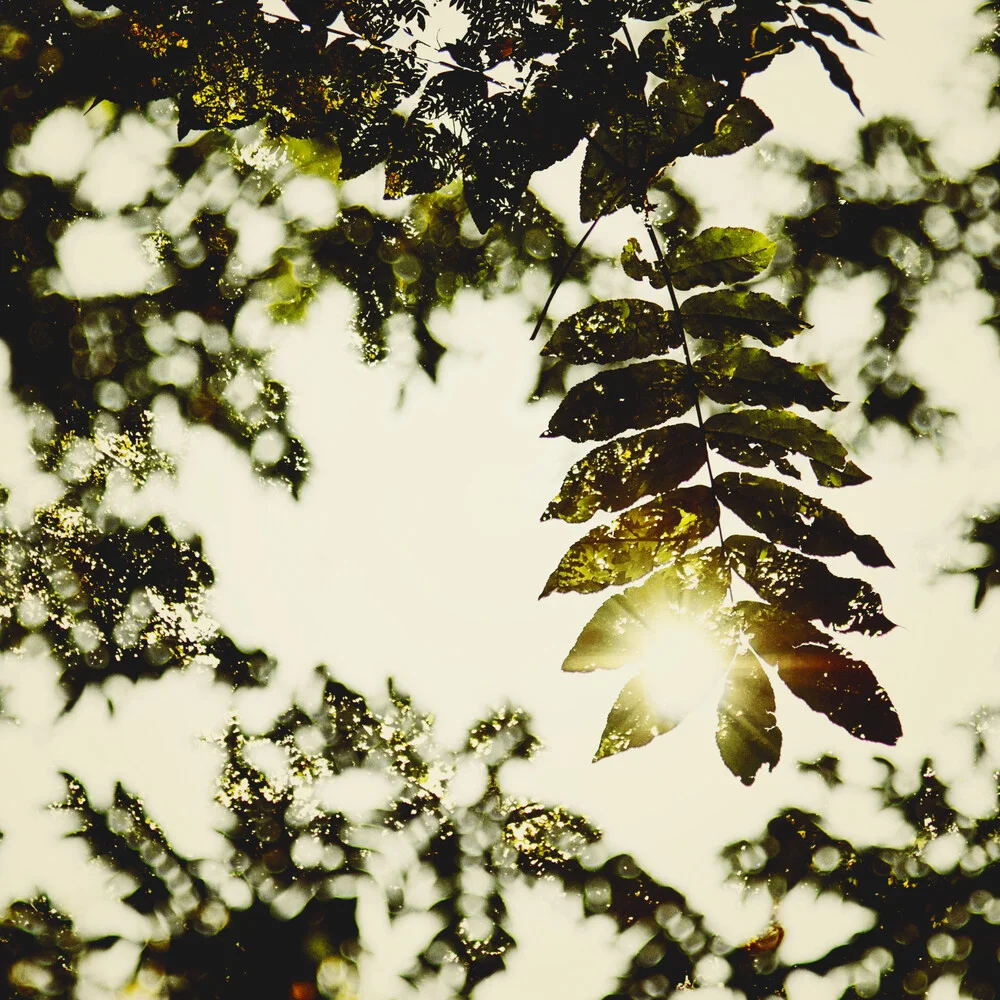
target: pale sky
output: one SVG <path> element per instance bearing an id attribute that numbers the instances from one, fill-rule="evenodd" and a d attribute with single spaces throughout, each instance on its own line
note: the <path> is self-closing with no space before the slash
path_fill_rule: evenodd
<path id="1" fill-rule="evenodd" d="M 866 843 L 899 843 L 907 832 L 859 790 L 828 791 L 796 771 L 795 761 L 834 751 L 863 785 L 871 752 L 776 686 L 784 745 L 781 765 L 747 790 L 726 771 L 715 750 L 713 694 L 676 730 L 642 749 L 591 764 L 604 719 L 626 675 L 562 675 L 560 661 L 605 595 L 536 597 L 544 580 L 581 527 L 538 519 L 568 468 L 587 448 L 540 437 L 554 404 L 524 405 L 535 375 L 537 345 L 528 342 L 527 303 L 544 297 L 543 283 L 529 278 L 520 294 L 487 302 L 465 292 L 431 326 L 447 348 L 436 385 L 414 369 L 405 336 L 383 367 L 361 368 L 351 346 L 351 298 L 333 286 L 322 292 L 301 328 L 277 328 L 248 314 L 248 334 L 275 345 L 272 369 L 291 391 L 291 424 L 310 452 L 314 467 L 300 501 L 256 479 L 244 457 L 212 430 L 184 428 L 168 403 L 156 408 L 159 439 L 178 458 L 177 480 L 116 501 L 130 518 L 165 511 L 175 533 L 200 533 L 217 578 L 210 609 L 236 642 L 269 650 L 281 663 L 272 691 L 236 698 L 245 726 L 262 728 L 321 662 L 339 679 L 378 700 L 388 676 L 437 717 L 442 741 L 453 743 L 478 716 L 508 700 L 531 711 L 546 751 L 505 773 L 509 790 L 578 810 L 604 829 L 610 850 L 629 850 L 651 874 L 687 893 L 734 942 L 752 936 L 769 922 L 769 905 L 719 888 L 719 847 L 754 832 L 788 801 L 827 813 L 830 831 Z M 1000 703 L 1000 597 L 988 597 L 980 613 L 972 613 L 973 580 L 939 572 L 976 555 L 959 539 L 963 517 L 1000 498 L 1000 457 L 994 434 L 1000 382 L 997 337 L 981 324 L 991 305 L 958 279 L 928 290 L 917 325 L 904 346 L 904 362 L 939 404 L 958 411 L 938 450 L 893 428 L 868 433 L 856 457 L 873 482 L 826 497 L 857 529 L 880 538 L 897 569 L 862 571 L 845 561 L 844 571 L 872 580 L 899 629 L 880 639 L 844 638 L 873 668 L 900 711 L 905 737 L 887 755 L 911 766 L 933 751 L 969 813 L 994 807 L 995 788 L 963 773 L 958 721 L 984 702 Z M 141 796 L 179 850 L 210 855 L 220 847 L 211 795 L 216 756 L 197 736 L 222 726 L 229 707 L 224 691 L 199 674 L 109 685 L 115 716 L 95 691 L 55 723 L 51 664 L 0 661 L 0 682 L 12 688 L 4 702 L 21 723 L 0 722 L 0 753 L 19 764 L 0 777 L 0 899 L 12 900 L 42 889 L 95 934 L 120 926 L 124 915 L 76 844 L 59 838 L 61 820 L 36 808 L 61 794 L 59 768 L 81 776 L 95 802 L 107 802 L 117 779 Z M 885 39 L 865 39 L 866 53 L 844 55 L 867 115 L 903 114 L 931 139 L 937 161 L 957 174 L 994 158 L 1000 142 L 1000 119 L 984 109 L 996 61 L 969 51 L 985 28 L 971 1 L 877 0 L 869 12 Z M 134 118 L 127 146 L 66 111 L 22 154 L 24 169 L 84 180 L 80 191 L 104 216 L 59 246 L 68 293 L 100 294 L 113 255 L 124 291 L 156 279 L 155 268 L 116 213 L 128 202 L 119 179 L 152 176 L 167 154 L 161 131 Z M 598 1000 L 622 958 L 601 921 L 581 925 L 548 886 L 518 889 L 510 917 L 523 944 L 509 971 L 481 987 L 477 1000 L 514 996 Z M 771 139 L 827 159 L 850 160 L 860 119 L 845 95 L 831 88 L 814 54 L 803 52 L 776 61 L 748 90 L 776 123 Z M 675 177 L 698 196 L 707 224 L 766 226 L 770 213 L 793 209 L 803 194 L 750 150 L 733 157 L 682 162 Z M 878 282 L 864 278 L 819 290 L 809 304 L 813 327 L 792 348 L 804 359 L 830 361 L 840 394 L 857 405 L 863 396 L 854 376 L 861 347 L 877 328 Z M 26 424 L 7 394 L 0 410 L 5 482 L 15 486 L 12 508 L 25 514 L 51 495 L 52 483 L 31 470 L 21 436 Z M 789 898 L 781 956 L 790 963 L 842 929 L 832 901 Z M 535 180 L 535 191 L 582 233 L 574 201 L 581 151 Z M 598 225 L 593 244 L 612 253 L 641 229 L 626 210 Z M 594 975 L 566 982 L 559 941 L 597 955 Z M 245 253 L 266 256 L 281 219 L 246 220 Z M 340 203 L 365 203 L 382 189 L 377 175 L 347 184 Z M 365 1000 L 387 999 L 402 987 L 372 966 Z M 362 914 L 373 942 L 382 929 L 377 901 L 367 900 Z M 555 297 L 554 319 L 578 305 L 569 286 Z M 817 984 L 800 978 L 791 1000 L 813 1000 Z M 843 434 L 856 434 L 857 406 L 837 418 Z M 610 280 L 606 295 L 635 293 L 623 277 Z"/>

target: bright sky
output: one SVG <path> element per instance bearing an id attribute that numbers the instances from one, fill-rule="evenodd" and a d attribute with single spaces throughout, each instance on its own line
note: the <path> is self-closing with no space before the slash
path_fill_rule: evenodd
<path id="1" fill-rule="evenodd" d="M 719 884 L 718 847 L 754 832 L 786 801 L 827 812 L 832 832 L 887 845 L 906 835 L 893 817 L 875 813 L 871 796 L 849 788 L 833 793 L 797 773 L 794 761 L 834 751 L 862 784 L 869 774 L 868 751 L 779 687 L 778 716 L 785 740 L 781 765 L 746 790 L 723 768 L 714 746 L 714 691 L 677 730 L 642 749 L 591 764 L 593 750 L 624 675 L 562 675 L 558 665 L 604 595 L 536 597 L 548 573 L 581 529 L 537 518 L 584 447 L 540 438 L 553 404 L 525 405 L 537 363 L 522 295 L 538 301 L 546 289 L 529 280 L 521 294 L 485 303 L 469 292 L 431 324 L 447 350 L 436 386 L 414 369 L 403 337 L 391 360 L 378 369 L 361 368 L 350 346 L 351 299 L 332 286 L 319 296 L 301 329 L 276 328 L 248 313 L 247 334 L 275 343 L 273 369 L 291 391 L 291 423 L 310 451 L 314 468 L 300 501 L 255 479 L 243 457 L 211 430 L 185 430 L 167 403 L 157 410 L 160 439 L 179 457 L 177 481 L 117 500 L 137 520 L 165 510 L 174 531 L 199 533 L 217 576 L 211 610 L 238 644 L 268 649 L 281 663 L 273 691 L 237 699 L 246 726 L 262 728 L 323 662 L 346 684 L 380 699 L 388 676 L 436 716 L 443 741 L 455 741 L 478 716 L 508 700 L 530 709 L 547 750 L 506 773 L 508 789 L 580 810 L 605 830 L 610 849 L 630 851 L 648 871 L 686 892 L 733 941 L 762 930 L 771 914 L 762 899 L 740 902 Z M 890 756 L 912 765 L 933 751 L 968 812 L 992 808 L 996 789 L 961 771 L 963 738 L 953 724 L 984 702 L 1000 702 L 995 596 L 973 615 L 971 578 L 941 576 L 940 569 L 975 557 L 959 540 L 962 517 L 1000 499 L 1000 460 L 994 433 L 1000 378 L 995 335 L 980 323 L 992 305 L 959 281 L 928 289 L 920 320 L 904 346 L 905 364 L 942 405 L 958 411 L 938 451 L 891 429 L 870 433 L 857 457 L 874 481 L 832 498 L 856 528 L 881 539 L 897 568 L 867 572 L 900 628 L 881 640 L 849 642 L 870 664 L 898 707 L 906 735 Z M 211 788 L 217 758 L 193 737 L 222 725 L 228 706 L 223 692 L 201 675 L 168 675 L 157 683 L 109 684 L 115 716 L 95 692 L 57 722 L 51 691 L 54 667 L 7 658 L 0 662 L 0 682 L 12 686 L 5 705 L 21 723 L 0 725 L 0 755 L 20 763 L 0 778 L 0 900 L 32 895 L 37 885 L 81 919 L 83 930 L 103 933 L 123 917 L 77 845 L 58 838 L 61 819 L 35 808 L 61 795 L 59 768 L 76 772 L 97 802 L 108 801 L 116 779 L 141 796 L 180 850 L 208 854 L 219 847 Z M 993 158 L 1000 143 L 1000 121 L 984 107 L 997 68 L 991 57 L 968 55 L 986 23 L 973 15 L 976 0 L 878 0 L 870 12 L 885 39 L 867 40 L 868 53 L 844 56 L 868 116 L 903 114 L 934 141 L 934 156 L 956 174 Z M 130 229 L 116 221 L 123 180 L 151 176 L 167 152 L 157 129 L 132 120 L 127 144 L 66 111 L 26 150 L 24 169 L 86 179 L 80 192 L 110 219 L 81 228 L 59 248 L 67 288 L 81 295 L 108 276 L 108 256 L 122 262 L 115 276 L 131 289 L 156 277 Z M 482 988 L 479 1000 L 511 995 L 597 1000 L 620 960 L 601 921 L 583 927 L 550 888 L 538 885 L 511 899 L 512 933 L 528 944 L 507 973 Z M 798 53 L 755 79 L 750 92 L 776 123 L 773 139 L 825 158 L 850 159 L 859 117 L 809 53 Z M 766 226 L 769 212 L 794 208 L 802 194 L 749 151 L 731 158 L 682 163 L 677 180 L 700 197 L 708 224 Z M 841 396 L 861 402 L 853 374 L 861 346 L 876 328 L 877 281 L 863 280 L 821 289 L 809 304 L 813 327 L 796 344 L 802 357 L 832 362 Z M 4 396 L 0 452 L 17 509 L 27 514 L 51 489 L 18 442 L 25 420 Z M 789 897 L 782 956 L 793 962 L 847 919 L 831 902 Z M 574 225 L 577 154 L 538 179 L 535 190 Z M 598 226 L 594 242 L 610 251 L 640 232 L 626 211 Z M 566 982 L 559 941 L 599 956 L 594 975 Z M 340 195 L 344 204 L 378 198 L 380 180 L 362 177 Z M 378 1000 L 401 988 L 372 967 L 365 1000 Z M 681 673 L 707 668 L 684 646 L 672 652 Z M 246 233 L 246 252 L 267 255 L 267 227 Z M 569 287 L 554 300 L 555 319 L 576 307 Z M 377 901 L 364 910 L 373 941 L 381 927 Z M 791 1000 L 817 996 L 815 983 L 800 979 Z M 841 415 L 844 434 L 859 427 L 853 407 Z"/>

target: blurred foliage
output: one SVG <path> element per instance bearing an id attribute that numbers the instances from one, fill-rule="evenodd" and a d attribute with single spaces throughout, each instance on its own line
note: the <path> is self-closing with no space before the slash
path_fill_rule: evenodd
<path id="1" fill-rule="evenodd" d="M 629 855 L 609 856 L 595 828 L 566 810 L 512 797 L 502 790 L 503 768 L 511 760 L 529 757 L 537 745 L 524 715 L 507 709 L 473 727 L 465 744 L 452 751 L 435 744 L 431 722 L 394 688 L 380 710 L 328 678 L 314 708 L 292 707 L 262 736 L 247 737 L 235 724 L 219 737 L 226 756 L 218 798 L 234 815 L 227 854 L 209 859 L 186 858 L 175 850 L 141 802 L 119 785 L 109 809 L 94 808 L 80 782 L 67 775 L 67 796 L 57 807 L 72 816 L 74 832 L 127 888 L 123 901 L 147 921 L 147 938 L 128 978 L 141 995 L 222 1000 L 256 994 L 297 998 L 358 996 L 366 945 L 355 915 L 361 898 L 374 899 L 415 950 L 405 980 L 453 996 L 469 996 L 476 984 L 502 971 L 512 950 L 533 944 L 514 940 L 505 926 L 504 894 L 516 880 L 553 878 L 578 902 L 580 918 L 601 914 L 612 918 L 619 930 L 638 927 L 642 943 L 609 999 L 665 996 L 680 988 L 724 986 L 754 1000 L 783 995 L 789 973 L 805 969 L 851 1000 L 882 996 L 924 996 L 935 981 L 950 976 L 965 996 L 991 1000 L 995 989 L 1000 838 L 995 802 L 976 818 L 953 805 L 963 788 L 943 783 L 930 760 L 913 773 L 878 758 L 883 776 L 869 789 L 842 778 L 835 756 L 800 765 L 828 785 L 827 810 L 838 810 L 841 796 L 869 795 L 873 810 L 885 810 L 911 832 L 902 846 L 858 846 L 828 833 L 823 818 L 792 808 L 778 812 L 758 838 L 733 843 L 725 849 L 735 887 L 773 900 L 773 924 L 750 941 L 732 942 L 715 935 L 680 893 L 650 877 Z M 113 947 L 115 936 L 81 941 L 68 921 L 43 899 L 14 905 L 0 924 L 0 957 L 14 996 L 70 996 L 82 959 Z M 782 956 L 784 899 L 804 891 L 872 910 L 871 924 L 810 959 L 787 963 Z M 984 711 L 975 721 L 962 780 L 995 782 L 997 713 Z M 363 796 L 344 791 L 353 779 L 369 789 Z"/>
<path id="2" fill-rule="evenodd" d="M 876 273 L 885 287 L 877 303 L 883 324 L 868 345 L 860 374 L 869 391 L 862 410 L 871 422 L 891 420 L 916 437 L 934 436 L 948 416 L 907 373 L 897 353 L 915 321 L 923 291 L 932 283 L 972 282 L 1000 302 L 1000 220 L 995 205 L 1000 195 L 1000 168 L 990 163 L 966 178 L 949 178 L 934 161 L 928 145 L 905 120 L 885 118 L 860 129 L 860 157 L 845 168 L 806 159 L 795 164 L 796 172 L 808 185 L 808 206 L 802 215 L 784 220 L 784 232 L 792 252 L 783 256 L 780 271 L 793 308 L 802 308 L 810 292 L 832 273 L 845 277 Z M 999 309 L 988 322 L 998 330 Z"/>

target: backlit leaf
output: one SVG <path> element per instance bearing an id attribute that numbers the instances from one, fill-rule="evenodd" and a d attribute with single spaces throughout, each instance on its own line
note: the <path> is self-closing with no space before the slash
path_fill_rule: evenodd
<path id="1" fill-rule="evenodd" d="M 823 563 L 815 559 L 782 549 L 758 537 L 742 535 L 729 535 L 725 541 L 733 568 L 761 597 L 787 611 L 806 619 L 818 619 L 840 631 L 856 631 L 871 635 L 885 633 L 896 626 L 883 614 L 881 599 L 866 581 L 841 577 L 831 573 Z"/>
<path id="2" fill-rule="evenodd" d="M 667 264 L 675 287 L 684 290 L 701 285 L 711 286 L 741 281 L 754 276 L 764 270 L 772 260 L 777 247 L 764 234 L 745 228 L 710 227 L 691 239 L 682 243 L 668 255 Z"/>
<path id="3" fill-rule="evenodd" d="M 686 622 L 701 625 L 706 632 L 710 632 L 717 616 L 716 612 L 728 589 L 729 575 L 717 547 L 685 553 L 638 585 L 628 588 L 605 601 L 583 629 L 561 668 L 569 672 L 589 672 L 599 669 L 616 669 L 635 660 L 649 643 L 652 636 L 677 616 Z"/>
<path id="4" fill-rule="evenodd" d="M 818 483 L 823 486 L 835 488 L 861 484 L 870 481 L 871 477 L 852 462 L 848 461 L 841 470 L 813 458 L 810 463 Z"/>
<path id="5" fill-rule="evenodd" d="M 574 441 L 604 440 L 626 430 L 652 426 L 682 415 L 694 405 L 695 393 L 687 366 L 673 360 L 655 360 L 601 373 L 573 387 L 553 415 L 543 436 L 564 436 Z"/>
<path id="6" fill-rule="evenodd" d="M 595 528 L 569 548 L 548 580 L 540 596 L 544 597 L 555 591 L 588 593 L 640 579 L 656 567 L 670 562 L 714 530 L 718 524 L 718 506 L 709 488 L 701 485 L 672 491 L 621 515 L 608 525 Z"/>
<path id="7" fill-rule="evenodd" d="M 852 551 L 863 564 L 875 567 L 892 565 L 879 542 L 871 535 L 860 536 L 852 530 L 841 514 L 827 507 L 820 501 L 785 483 L 752 474 L 726 472 L 715 477 L 716 493 L 719 500 L 752 528 L 774 541 L 818 556 L 837 556 Z"/>
<path id="8" fill-rule="evenodd" d="M 705 463 L 705 451 L 702 436 L 697 428 L 689 424 L 679 424 L 617 439 L 595 449 L 573 466 L 567 475 L 558 494 L 547 507 L 542 520 L 557 517 L 570 523 L 588 520 L 597 510 L 621 510 L 643 497 L 672 490 L 687 480 Z"/>
<path id="9" fill-rule="evenodd" d="M 643 299 L 626 298 L 597 302 L 575 313 L 560 323 L 540 353 L 549 356 L 557 356 L 574 364 L 607 363 L 660 354 L 681 346 L 681 338 L 672 314 L 657 304 Z"/>
<path id="10" fill-rule="evenodd" d="M 743 336 L 750 336 L 770 346 L 778 346 L 808 326 L 784 305 L 767 294 L 725 289 L 692 296 L 683 302 L 680 309 L 685 333 L 698 338 L 707 338 L 722 344 L 733 344 Z"/>
<path id="11" fill-rule="evenodd" d="M 800 404 L 813 411 L 843 409 L 846 403 L 835 398 L 831 390 L 811 368 L 786 361 L 758 348 L 729 347 L 698 360 L 693 364 L 699 389 L 716 402 L 729 404 L 742 403 L 782 409 L 795 404 Z"/>
<path id="12" fill-rule="evenodd" d="M 818 464 L 834 473 L 839 469 L 847 470 L 846 450 L 836 437 L 807 419 L 787 410 L 745 409 L 714 414 L 705 421 L 706 438 L 711 447 L 732 461 L 761 469 L 772 463 L 784 474 L 800 478 L 798 470 L 786 459 L 789 454 L 797 453 L 813 460 L 814 470 Z M 831 485 L 823 482 L 818 472 L 817 478 L 821 485 Z"/>
<path id="13" fill-rule="evenodd" d="M 731 772 L 738 777 L 745 786 L 752 784 L 760 768 L 765 765 L 772 771 L 780 759 L 782 736 L 776 722 L 774 693 L 767 676 L 754 654 L 748 652 L 736 657 L 727 674 L 723 693 L 719 701 L 716 740 L 722 759 Z"/>
<path id="14" fill-rule="evenodd" d="M 754 101 L 745 97 L 740 97 L 733 106 L 715 125 L 715 134 L 713 138 L 695 148 L 694 154 L 711 157 L 731 154 L 752 145 L 773 129 L 773 123 Z"/>
<path id="15" fill-rule="evenodd" d="M 641 255 L 639 242 L 634 237 L 630 237 L 625 243 L 621 256 L 622 269 L 629 277 L 636 281 L 641 282 L 646 278 L 652 287 L 658 290 L 666 286 L 666 279 L 663 275 L 660 266 L 644 259 Z"/>
<path id="16" fill-rule="evenodd" d="M 640 675 L 628 682 L 620 693 L 609 714 L 594 761 L 637 747 L 647 745 L 657 736 L 670 731 L 677 723 L 657 713 L 648 702 Z"/>
<path id="17" fill-rule="evenodd" d="M 898 716 L 889 697 L 866 664 L 855 659 L 812 624 L 782 610 L 754 602 L 740 602 L 737 609 L 746 621 L 754 649 L 767 662 L 774 664 L 787 687 L 814 710 L 823 714 L 857 738 L 885 744 L 895 744 L 902 732 Z"/>

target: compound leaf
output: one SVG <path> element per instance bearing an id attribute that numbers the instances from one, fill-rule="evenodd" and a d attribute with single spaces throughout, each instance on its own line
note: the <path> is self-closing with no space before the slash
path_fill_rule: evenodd
<path id="1" fill-rule="evenodd" d="M 673 729 L 677 723 L 660 715 L 648 702 L 640 675 L 629 681 L 620 692 L 608 716 L 607 720 L 594 761 L 649 743 L 656 737 Z"/>
<path id="2" fill-rule="evenodd" d="M 774 541 L 814 555 L 837 556 L 852 551 L 864 565 L 876 567 L 892 565 L 880 543 L 871 535 L 861 536 L 852 530 L 842 515 L 791 485 L 768 478 L 746 473 L 723 473 L 715 477 L 716 494 L 719 500 L 752 528 Z"/>
<path id="3" fill-rule="evenodd" d="M 635 659 L 649 642 L 655 630 L 662 628 L 664 620 L 677 616 L 689 623 L 699 623 L 709 632 L 716 612 L 728 589 L 729 575 L 718 547 L 685 553 L 638 585 L 630 587 L 606 600 L 582 630 L 561 668 L 568 672 L 591 672 L 598 669 L 617 669 Z"/>
<path id="4" fill-rule="evenodd" d="M 670 349 L 680 347 L 682 342 L 679 330 L 670 313 L 657 304 L 643 299 L 625 298 L 597 302 L 575 313 L 560 323 L 540 353 L 549 356 L 558 356 L 574 364 L 608 363 L 666 353 Z"/>
<path id="5" fill-rule="evenodd" d="M 625 430 L 649 427 L 682 415 L 693 406 L 696 398 L 690 375 L 685 365 L 671 360 L 655 360 L 601 373 L 571 388 L 551 419 L 543 437 L 564 436 L 576 442 L 608 439 Z"/>
<path id="6" fill-rule="evenodd" d="M 556 517 L 569 522 L 585 522 L 598 510 L 621 510 L 645 496 L 664 492 L 675 488 L 695 474 L 705 462 L 705 451 L 702 436 L 697 428 L 689 424 L 679 424 L 617 439 L 595 449 L 574 465 L 567 475 L 558 494 L 550 503 L 542 516 L 543 520 Z"/>
<path id="7" fill-rule="evenodd" d="M 822 562 L 800 554 L 783 550 L 759 537 L 733 534 L 725 541 L 732 567 L 759 595 L 782 609 L 805 619 L 817 619 L 840 631 L 858 631 L 868 635 L 885 633 L 896 626 L 883 613 L 881 600 L 869 584 L 863 580 L 840 577 L 830 572 Z"/>
<path id="8" fill-rule="evenodd" d="M 555 591 L 589 593 L 611 586 L 629 583 L 644 576 L 657 566 L 670 562 L 714 530 L 718 524 L 718 505 L 710 489 L 700 485 L 671 491 L 621 515 L 608 525 L 595 528 L 569 548 L 547 581 L 540 597 L 544 597 Z"/>
<path id="9" fill-rule="evenodd" d="M 748 652 L 737 656 L 727 674 L 724 689 L 718 705 L 716 741 L 722 759 L 728 768 L 745 785 L 751 785 L 761 767 L 767 765 L 769 770 L 773 770 L 780 758 L 782 735 L 776 723 L 774 693 L 768 678 L 754 654 Z"/>
<path id="10" fill-rule="evenodd" d="M 800 404 L 813 411 L 843 409 L 846 403 L 835 398 L 831 390 L 811 368 L 776 357 L 761 348 L 727 347 L 693 363 L 699 389 L 716 402 L 728 404 L 741 403 L 783 409 L 794 404 Z"/>
<path id="11" fill-rule="evenodd" d="M 755 651 L 765 660 L 775 665 L 783 682 L 799 698 L 859 739 L 894 745 L 902 733 L 898 716 L 889 697 L 866 664 L 855 659 L 812 624 L 788 612 L 756 602 L 740 602 L 735 609 L 745 620 Z"/>
<path id="12" fill-rule="evenodd" d="M 684 290 L 701 285 L 711 286 L 745 280 L 763 271 L 770 263 L 777 247 L 762 233 L 746 228 L 710 227 L 691 239 L 684 242 L 672 250 L 667 259 L 667 266 L 675 287 Z"/>
<path id="13" fill-rule="evenodd" d="M 680 308 L 686 333 L 696 338 L 707 338 L 724 345 L 737 343 L 742 336 L 750 336 L 770 346 L 778 346 L 809 325 L 793 314 L 787 307 L 770 296 L 762 293 L 725 289 L 696 295 L 684 301 Z"/>

